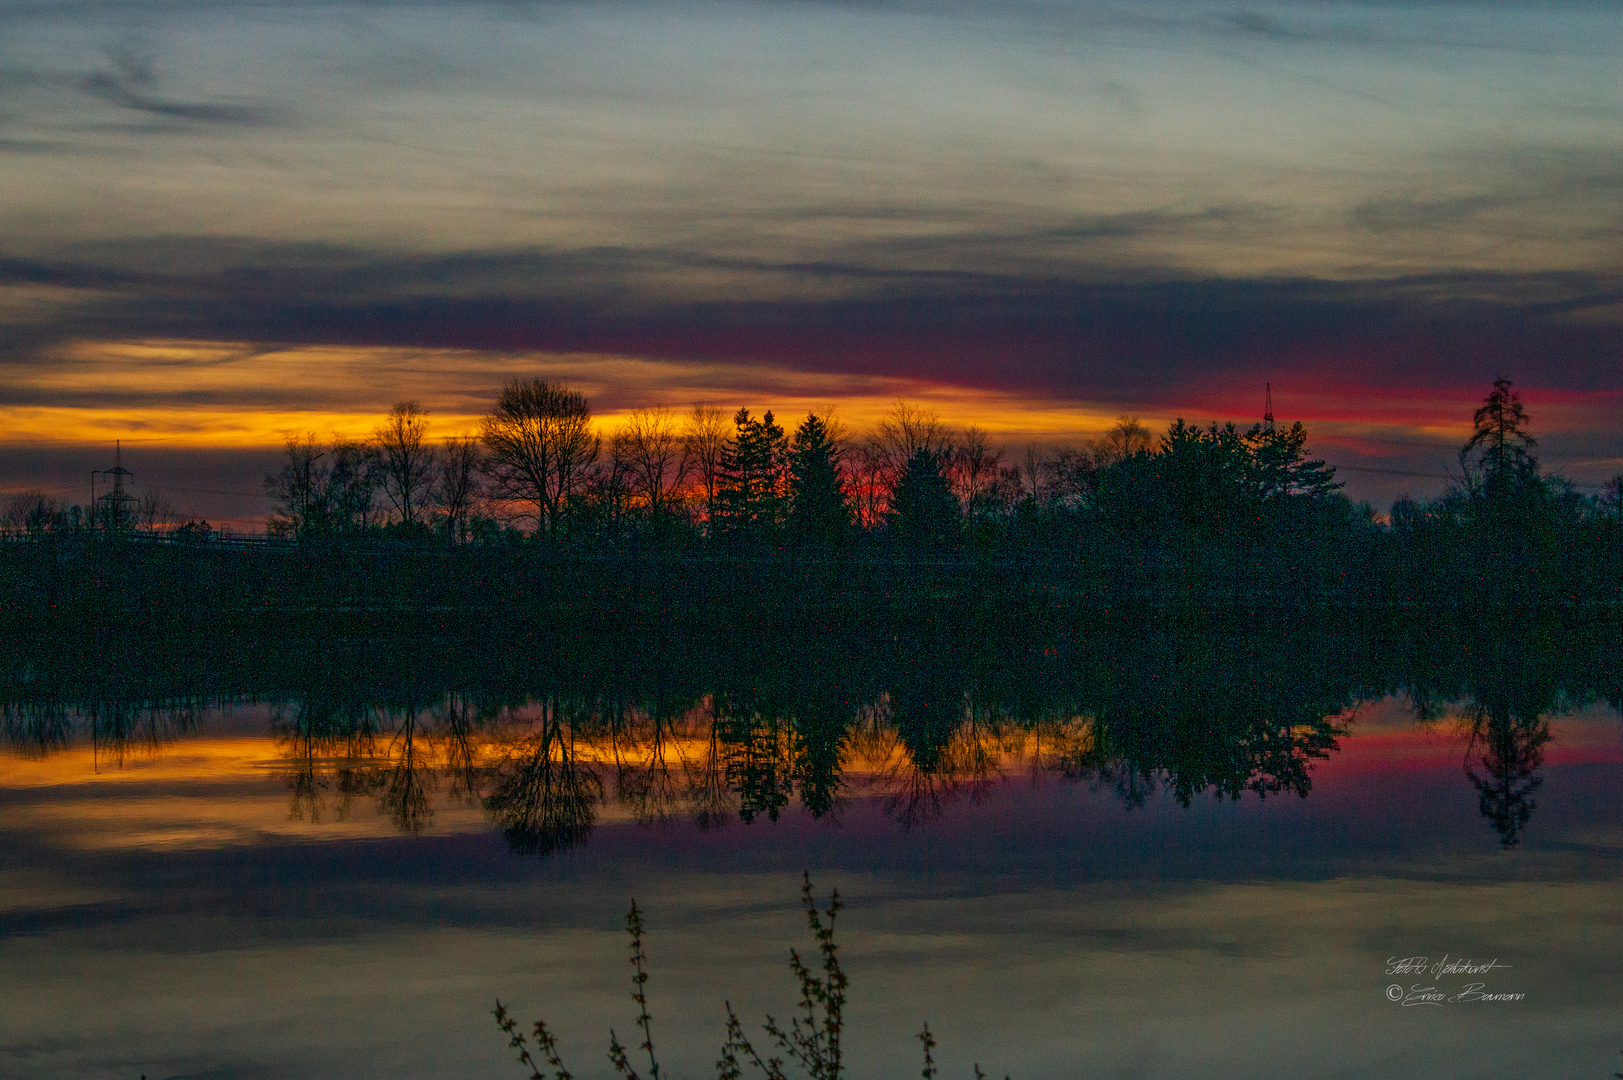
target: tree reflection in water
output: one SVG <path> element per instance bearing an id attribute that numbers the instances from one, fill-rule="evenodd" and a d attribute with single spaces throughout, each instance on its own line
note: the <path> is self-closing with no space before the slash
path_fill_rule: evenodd
<path id="1" fill-rule="evenodd" d="M 1549 721 L 1541 716 L 1525 717 L 1478 705 L 1468 709 L 1466 719 L 1469 732 L 1466 773 L 1479 795 L 1480 812 L 1500 836 L 1503 847 L 1515 847 L 1520 841 L 1522 828 L 1527 824 L 1536 805 L 1531 796 L 1542 785 L 1542 778 L 1533 774 L 1543 765 L 1543 747 L 1551 738 Z"/>
<path id="2" fill-rule="evenodd" d="M 294 819 L 345 818 L 368 799 L 402 833 L 432 828 L 438 799 L 482 809 L 516 851 L 545 855 L 584 843 L 607 805 L 631 821 L 653 825 L 687 818 L 704 828 L 777 819 L 796 802 L 813 818 L 836 817 L 852 799 L 872 799 L 903 827 L 926 826 L 956 801 L 984 799 L 1012 776 L 1087 784 L 1133 809 L 1164 796 L 1186 806 L 1203 793 L 1230 799 L 1311 792 L 1313 764 L 1334 754 L 1359 702 L 1406 693 L 1425 723 L 1451 712 L 1465 744 L 1465 771 L 1486 821 L 1508 848 L 1520 844 L 1533 818 L 1552 712 L 1589 701 L 1617 699 L 1616 636 L 1602 629 L 1582 640 L 1508 624 L 1464 634 L 1334 635 L 1296 627 L 1283 631 L 1150 627 L 1064 639 L 1058 648 L 983 649 L 948 630 L 929 642 L 873 643 L 755 656 L 740 652 L 717 664 L 678 650 L 669 663 L 624 672 L 612 658 L 582 669 L 544 661 L 446 670 L 435 657 L 337 648 L 270 684 L 205 698 L 126 676 L 84 682 L 67 662 L 49 679 L 24 666 L 0 667 L 0 736 L 11 753 L 40 756 L 81 744 L 93 747 L 97 762 L 160 746 L 196 729 L 208 707 L 253 700 L 270 702 Z"/>
<path id="3" fill-rule="evenodd" d="M 747 704 L 732 703 L 724 697 L 719 699 L 715 721 L 725 752 L 724 774 L 729 785 L 738 796 L 740 819 L 749 824 L 762 814 L 772 821 L 778 820 L 781 810 L 788 805 L 793 792 L 795 742 L 790 718 L 776 715 L 764 715 Z"/>
<path id="4" fill-rule="evenodd" d="M 433 762 L 427 759 L 426 749 L 417 737 L 417 709 L 409 704 L 403 711 L 400 723 L 394 732 L 383 760 L 380 764 L 380 803 L 390 814 L 396 827 L 402 832 L 415 834 L 423 831 L 433 818 L 431 799 L 435 781 Z"/>
<path id="5" fill-rule="evenodd" d="M 284 776 L 292 792 L 290 815 L 295 820 L 322 821 L 329 791 L 337 794 L 334 816 L 341 821 L 349 817 L 355 799 L 369 796 L 385 783 L 379 772 L 386 759 L 380 759 L 376 751 L 380 728 L 394 718 L 387 710 L 370 704 L 360 694 L 317 683 L 291 702 L 273 721 L 287 766 Z"/>
<path id="6" fill-rule="evenodd" d="M 484 766 L 482 762 L 483 752 L 480 732 L 493 721 L 498 712 L 493 708 L 477 709 L 464 694 L 448 694 L 435 715 L 436 724 L 430 738 L 439 745 L 449 798 L 470 806 L 477 804 L 483 784 Z"/>
<path id="7" fill-rule="evenodd" d="M 1537 804 L 1532 797 L 1544 781 L 1535 773 L 1543 765 L 1543 748 L 1552 738 L 1548 716 L 1567 707 L 1558 686 L 1547 678 L 1539 664 L 1528 665 L 1525 654 L 1507 655 L 1501 650 L 1495 650 L 1473 664 L 1470 691 L 1473 699 L 1458 718 L 1466 746 L 1464 757 L 1465 774 L 1479 795 L 1479 810 L 1499 836 L 1505 849 L 1517 846 Z"/>
<path id="8" fill-rule="evenodd" d="M 550 696 L 539 704 L 537 729 L 527 737 L 517 740 L 494 770 L 490 791 L 483 803 L 513 851 L 547 856 L 583 843 L 589 838 L 604 787 L 592 763 L 583 759 L 576 749 L 576 719 L 558 696 Z"/>
<path id="9" fill-rule="evenodd" d="M 683 790 L 677 774 L 687 772 L 681 737 L 675 718 L 693 711 L 693 703 L 655 696 L 642 708 L 616 699 L 609 708 L 609 741 L 614 765 L 617 797 L 629 809 L 634 820 L 641 824 L 669 823 L 681 816 Z"/>
<path id="10" fill-rule="evenodd" d="M 28 697 L 22 700 L 0 700 L 0 747 L 24 758 L 42 758 L 77 745 L 89 744 L 96 768 L 120 768 L 132 756 L 155 753 L 165 746 L 198 730 L 213 702 L 200 697 L 163 700 L 111 697 L 73 703 L 53 698 Z"/>
<path id="11" fill-rule="evenodd" d="M 725 825 L 739 809 L 727 775 L 727 759 L 720 725 L 712 722 L 705 727 L 698 752 L 684 762 L 686 778 L 686 796 L 695 823 L 702 829 L 717 829 Z M 707 698 L 704 705 L 714 711 L 713 699 Z"/>

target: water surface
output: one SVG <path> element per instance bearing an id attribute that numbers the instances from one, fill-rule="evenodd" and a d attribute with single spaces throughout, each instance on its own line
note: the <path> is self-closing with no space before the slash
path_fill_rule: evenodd
<path id="1" fill-rule="evenodd" d="M 707 1074 L 721 1044 L 725 1000 L 750 1022 L 795 1008 L 787 949 L 810 946 L 797 896 L 801 871 L 848 898 L 839 930 L 852 986 L 848 1047 L 854 1075 L 917 1075 L 916 1030 L 929 1021 L 945 1075 L 1082 1076 L 1316 1076 L 1605 1077 L 1623 1063 L 1622 750 L 1608 636 L 1541 636 L 1476 650 L 1230 631 L 1102 637 L 1000 662 L 948 648 L 781 665 L 742 656 L 580 675 L 543 665 L 502 681 L 339 649 L 287 669 L 297 675 L 246 692 L 222 676 L 190 696 L 148 679 L 67 680 L 36 664 L 8 683 L 0 794 L 0 1076 L 315 1077 L 520 1075 L 488 1013 L 495 998 L 549 1021 L 576 1076 L 608 1075 L 607 1026 L 625 1035 L 634 1019 L 621 918 L 632 895 L 647 914 L 655 1033 L 671 1075 Z M 1404 1006 L 1387 995 L 1433 985 L 1458 998 L 1474 983 L 1519 999 Z M 1444 957 L 1497 965 L 1481 977 L 1430 973 Z M 1427 957 L 1423 972 L 1387 973 L 1393 959 Z"/>

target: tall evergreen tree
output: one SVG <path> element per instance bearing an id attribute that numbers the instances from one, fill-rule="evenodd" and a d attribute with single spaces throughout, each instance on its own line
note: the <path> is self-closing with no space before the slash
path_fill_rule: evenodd
<path id="1" fill-rule="evenodd" d="M 1254 520 L 1255 500 L 1251 489 L 1252 459 L 1244 438 L 1232 423 L 1220 426 L 1214 423 L 1204 430 L 1179 419 L 1169 427 L 1153 460 L 1154 495 L 1165 505 L 1166 525 L 1186 537 L 1227 531 L 1243 521 Z"/>
<path id="2" fill-rule="evenodd" d="M 1480 479 L 1481 494 L 1494 503 L 1508 502 L 1530 493 L 1538 486 L 1538 464 L 1531 452 L 1538 444 L 1528 431 L 1528 419 L 1519 397 L 1508 379 L 1501 377 L 1494 381 L 1492 392 L 1473 416 L 1474 433 L 1461 450 L 1461 461 L 1469 473 L 1473 468 Z"/>
<path id="3" fill-rule="evenodd" d="M 844 488 L 839 448 L 832 437 L 827 419 L 813 414 L 809 414 L 796 431 L 789 456 L 789 518 L 792 530 L 801 538 L 822 542 L 834 542 L 844 536 L 851 526 L 852 514 Z"/>
<path id="4" fill-rule="evenodd" d="M 1095 506 L 1105 521 L 1122 535 L 1149 542 L 1197 542 L 1217 536 L 1262 535 L 1282 527 L 1298 530 L 1317 512 L 1345 506 L 1333 466 L 1306 456 L 1307 430 L 1299 423 L 1279 429 L 1257 425 L 1242 434 L 1232 423 L 1202 428 L 1179 419 L 1170 426 L 1153 453 L 1134 452 L 1096 469 L 1092 477 Z"/>
<path id="5" fill-rule="evenodd" d="M 788 446 L 784 431 L 775 421 L 770 409 L 758 420 L 751 417 L 748 409 L 742 407 L 734 416 L 735 433 L 727 445 L 718 495 L 717 515 L 725 531 L 737 536 L 764 539 L 772 537 L 781 525 L 786 511 Z"/>
<path id="6" fill-rule="evenodd" d="M 899 539 L 906 545 L 920 549 L 940 548 L 950 544 L 959 523 L 960 506 L 936 454 L 921 448 L 909 459 L 893 494 L 891 524 Z"/>

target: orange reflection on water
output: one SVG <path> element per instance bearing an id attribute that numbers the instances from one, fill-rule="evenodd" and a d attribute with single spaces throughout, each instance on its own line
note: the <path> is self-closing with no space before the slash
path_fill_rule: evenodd
<path id="1" fill-rule="evenodd" d="M 165 744 L 77 745 L 50 751 L 0 754 L 0 798 L 8 795 L 10 824 L 61 846 L 82 849 L 152 848 L 197 849 L 284 840 L 380 837 L 402 832 L 439 834 L 483 831 L 489 824 L 480 795 L 504 765 L 532 753 L 533 733 L 521 715 L 514 727 L 451 739 L 429 725 L 337 741 L 258 733 L 186 737 Z M 963 793 L 976 798 L 1005 777 L 1041 774 L 1061 743 L 1073 753 L 1091 737 L 1083 720 L 1026 731 L 963 723 L 952 733 L 927 771 L 919 769 L 893 728 L 860 725 L 840 749 L 837 788 L 839 799 L 878 797 L 906 803 L 910 813 L 926 815 Z M 672 728 L 633 725 L 627 734 L 573 738 L 569 757 L 599 781 L 592 819 L 601 824 L 663 820 L 696 813 L 709 791 L 711 808 L 733 817 L 739 812 L 726 757 L 712 735 L 707 702 Z M 790 729 L 785 725 L 780 738 L 751 752 L 780 758 L 783 776 L 794 774 Z"/>
<path id="2" fill-rule="evenodd" d="M 279 742 L 271 735 L 240 735 L 192 738 L 156 745 L 138 745 L 121 750 L 100 745 L 75 745 L 38 756 L 0 754 L 0 788 L 14 789 L 87 784 L 175 783 L 230 779 L 263 774 L 263 770 L 280 764 Z"/>
<path id="3" fill-rule="evenodd" d="M 485 796 L 524 773 L 545 779 L 554 765 L 580 781 L 567 793 L 590 824 L 735 818 L 751 808 L 743 788 L 764 778 L 773 795 L 750 812 L 772 814 L 798 800 L 815 813 L 827 813 L 852 800 L 876 799 L 904 825 L 930 820 L 960 798 L 978 801 L 1009 781 L 1041 782 L 1056 776 L 1121 780 L 1100 745 L 1098 725 L 1083 715 L 1020 725 L 969 712 L 927 748 L 911 742 L 889 718 L 886 698 L 864 707 L 823 751 L 806 745 L 807 731 L 778 718 L 727 718 L 741 727 L 723 740 L 708 697 L 678 716 L 655 719 L 637 709 L 624 710 L 616 727 L 573 726 L 541 704 L 515 708 L 486 728 L 469 727 L 455 708 L 407 717 L 378 715 L 379 725 L 324 738 L 265 714 L 282 733 L 243 733 L 0 754 L 0 790 L 11 826 L 76 849 L 221 847 L 293 839 L 327 839 L 477 832 L 490 827 Z M 1387 699 L 1334 717 L 1336 727 L 1358 731 L 1327 758 L 1306 763 L 1320 781 L 1460 768 L 1465 750 L 1458 716 L 1418 724 L 1400 699 Z M 1623 753 L 1609 709 L 1554 717 L 1548 765 L 1623 761 Z M 543 802 L 561 792 L 536 789 L 522 796 Z"/>
<path id="4" fill-rule="evenodd" d="M 245 735 L 188 739 L 160 748 L 137 749 L 118 757 L 99 747 L 77 746 L 40 758 L 0 757 L 0 792 L 31 792 L 34 796 L 13 804 L 8 815 L 15 826 L 75 848 L 200 848 L 259 843 L 278 838 L 320 838 L 394 835 L 390 818 L 368 812 L 298 815 L 291 812 L 285 776 L 289 766 L 281 741 L 269 735 Z M 435 809 L 435 832 L 473 831 L 482 828 L 485 820 L 476 807 L 449 803 Z"/>

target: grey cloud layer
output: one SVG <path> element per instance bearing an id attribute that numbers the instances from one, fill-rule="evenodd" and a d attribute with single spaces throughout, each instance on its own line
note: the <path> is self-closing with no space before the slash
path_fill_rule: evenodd
<path id="1" fill-rule="evenodd" d="M 981 386 L 1000 378 L 1057 395 L 1151 399 L 1175 388 L 1294 365 L 1390 385 L 1480 377 L 1512 364 L 1560 386 L 1616 387 L 1618 324 L 1599 317 L 1623 278 L 1623 12 L 1607 4 L 1109 3 L 370 4 L 250 0 L 218 3 L 0 0 L 0 181 L 9 197 L 0 208 L 0 365 L 53 364 L 71 339 L 153 337 L 532 350 L 590 349 L 694 361 L 716 358 L 826 372 L 890 371 Z"/>
<path id="2" fill-rule="evenodd" d="M 1527 275 L 1461 274 L 1346 282 L 1161 277 L 1132 284 L 972 272 L 879 274 L 866 265 L 738 263 L 680 251 L 473 251 L 433 258 L 364 251 L 169 240 L 160 271 L 130 267 L 134 245 L 71 262 L 0 260 L 0 286 L 53 285 L 85 298 L 11 340 L 0 365 L 36 373 L 75 338 L 164 337 L 230 341 L 446 348 L 493 351 L 593 351 L 696 363 L 717 360 L 807 371 L 877 374 L 1044 393 L 1071 400 L 1108 397 L 1155 401 L 1252 373 L 1295 367 L 1300 378 L 1386 386 L 1451 385 L 1513 369 L 1536 386 L 1615 391 L 1623 388 L 1623 322 L 1582 322 L 1571 317 L 1623 302 L 1623 278 L 1591 274 Z M 663 295 L 644 284 L 695 266 L 788 280 L 813 278 L 833 288 L 770 299 L 701 301 Z M 0 405 L 46 402 L 14 387 L 0 389 Z M 266 404 L 265 390 L 256 388 L 226 402 Z M 88 403 L 113 403 L 87 387 L 71 396 Z"/>
<path id="3" fill-rule="evenodd" d="M 1041 248 L 1123 239 L 1147 247 L 1036 253 L 1042 258 L 1216 273 L 1310 274 L 1494 268 L 1496 258 L 1525 271 L 1548 253 L 1482 252 L 1521 237 L 1484 213 L 1511 199 L 1538 212 L 1540 233 L 1587 236 L 1570 265 L 1596 268 L 1611 234 L 1594 222 L 1614 195 L 1623 138 L 1605 119 L 1623 106 L 1610 61 L 1623 57 L 1623 33 L 1591 5 L 1181 4 L 910 5 L 761 3 L 714 6 L 591 4 L 13 3 L 0 10 L 18 29 L 0 48 L 0 77 L 21 89 L 0 119 L 0 178 L 15 194 L 0 227 L 13 253 L 46 252 L 60 236 L 251 233 L 264 239 L 375 245 L 382 234 L 403 248 L 682 246 L 728 255 L 839 259 L 861 242 L 900 253 L 982 256 L 975 238 L 1011 230 Z M 57 150 L 78 160 L 49 171 L 36 160 Z M 1412 118 L 1396 123 L 1379 101 L 1398 101 Z M 1429 267 L 1415 263 L 1428 242 L 1440 253 Z M 1560 81 L 1546 77 L 1546 56 L 1563 63 Z"/>

